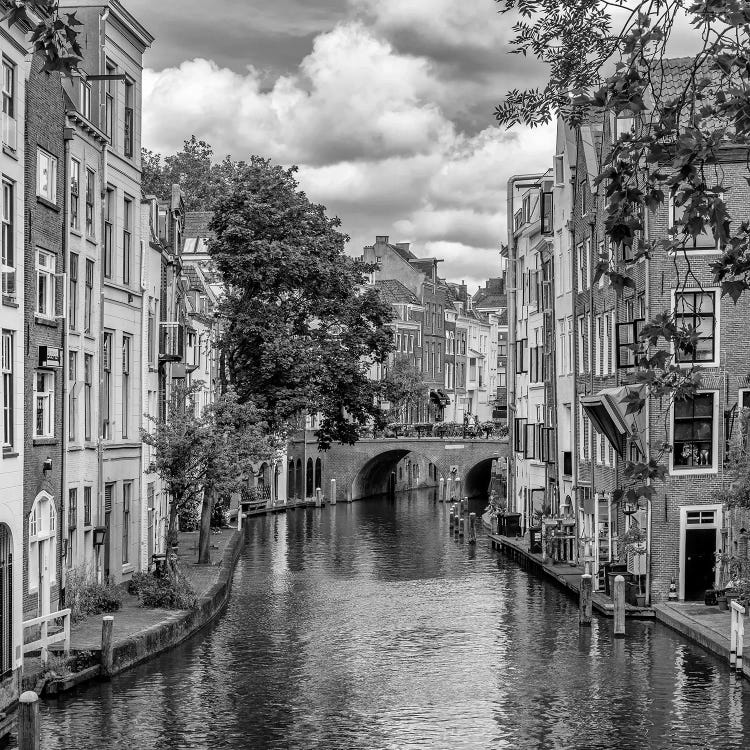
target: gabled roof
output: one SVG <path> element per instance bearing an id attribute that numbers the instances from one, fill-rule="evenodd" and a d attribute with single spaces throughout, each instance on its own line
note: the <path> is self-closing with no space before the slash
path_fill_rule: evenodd
<path id="1" fill-rule="evenodd" d="M 408 304 L 419 305 L 420 301 L 415 294 L 400 282 L 394 279 L 387 279 L 383 280 L 376 280 L 373 285 L 380 293 L 383 299 L 390 304 Z"/>

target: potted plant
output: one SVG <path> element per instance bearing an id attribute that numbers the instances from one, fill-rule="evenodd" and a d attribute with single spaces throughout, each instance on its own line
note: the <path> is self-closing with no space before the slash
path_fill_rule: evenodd
<path id="1" fill-rule="evenodd" d="M 633 576 L 633 586 L 630 591 L 630 603 L 636 606 L 645 606 L 646 595 L 643 586 L 643 574 L 641 570 L 643 558 L 645 557 L 647 536 L 645 529 L 642 529 L 636 521 L 632 519 L 628 529 L 618 538 L 618 544 L 619 562 L 624 564 L 625 570 Z M 628 565 L 628 554 L 633 555 L 632 566 Z"/>

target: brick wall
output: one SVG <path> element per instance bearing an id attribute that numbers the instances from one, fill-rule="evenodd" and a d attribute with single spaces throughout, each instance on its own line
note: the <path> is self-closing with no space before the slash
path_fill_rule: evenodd
<path id="1" fill-rule="evenodd" d="M 36 615 L 38 598 L 36 593 L 29 595 L 29 530 L 28 517 L 38 493 L 45 491 L 52 496 L 56 510 L 56 557 L 49 562 L 55 567 L 57 584 L 51 589 L 51 609 L 55 610 L 61 578 L 61 562 L 60 558 L 63 516 L 62 490 L 63 372 L 61 368 L 44 370 L 54 377 L 54 438 L 34 438 L 35 425 L 33 397 L 40 345 L 63 349 L 64 320 L 45 320 L 36 314 L 37 295 L 36 252 L 38 248 L 54 254 L 57 274 L 64 272 L 63 240 L 65 184 L 64 107 L 60 74 L 41 72 L 44 57 L 37 53 L 33 58 L 26 90 L 25 178 L 26 225 L 24 255 L 25 270 L 24 407 L 26 416 L 24 441 L 25 449 L 24 472 L 24 616 Z M 57 159 L 56 199 L 53 203 L 37 196 L 37 155 L 40 147 Z M 56 296 L 56 315 L 63 315 L 61 290 L 58 285 Z M 43 465 L 48 456 L 52 461 L 52 471 L 43 472 Z"/>

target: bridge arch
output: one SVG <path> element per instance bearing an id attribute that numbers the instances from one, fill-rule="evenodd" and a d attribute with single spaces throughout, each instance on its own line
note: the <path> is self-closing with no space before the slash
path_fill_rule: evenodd
<path id="1" fill-rule="evenodd" d="M 427 452 L 418 451 L 408 447 L 392 447 L 370 456 L 358 467 L 352 479 L 351 488 L 351 498 L 356 499 L 385 493 L 389 490 L 391 479 L 391 474 L 402 460 L 410 455 L 423 459 L 430 465 L 435 467 L 433 482 L 437 483 L 441 477 L 445 479 L 448 475 L 449 468 L 441 461 Z M 417 477 L 417 481 L 423 480 L 430 481 L 429 473 L 424 477 Z"/>

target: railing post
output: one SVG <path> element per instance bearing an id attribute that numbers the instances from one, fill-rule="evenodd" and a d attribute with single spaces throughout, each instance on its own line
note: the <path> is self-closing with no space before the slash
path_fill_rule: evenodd
<path id="1" fill-rule="evenodd" d="M 47 646 L 48 630 L 48 621 L 44 620 L 41 624 L 40 628 L 41 630 L 41 639 L 42 643 L 40 651 L 40 659 L 42 665 L 46 665 L 48 661 L 48 650 Z"/>
<path id="2" fill-rule="evenodd" d="M 64 616 L 63 624 L 65 641 L 64 639 L 64 652 L 66 657 L 69 656 L 70 650 L 70 636 L 71 618 L 71 614 L 69 610 Z"/>
<path id="3" fill-rule="evenodd" d="M 112 677 L 113 665 L 113 634 L 114 616 L 103 616 L 102 625 L 101 659 L 102 673 L 104 677 Z"/>
<path id="4" fill-rule="evenodd" d="M 737 613 L 734 606 L 734 601 L 732 601 L 732 605 L 730 609 L 730 655 L 729 657 L 730 669 L 735 669 L 737 660 Z"/>
<path id="5" fill-rule="evenodd" d="M 18 746 L 19 750 L 39 750 L 40 744 L 39 701 L 37 694 L 33 691 L 28 691 L 21 694 L 19 701 L 18 734 Z"/>
<path id="6" fill-rule="evenodd" d="M 732 600 L 731 605 L 730 644 L 730 668 L 734 668 L 736 676 L 741 678 L 743 674 L 744 629 L 744 621 L 745 607 Z"/>

